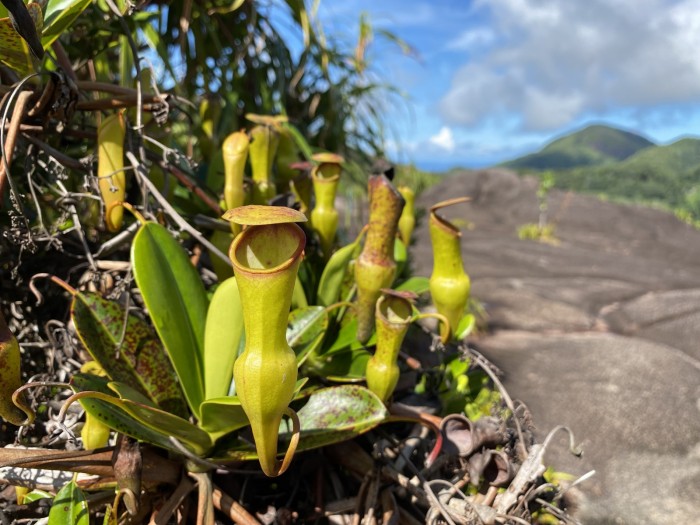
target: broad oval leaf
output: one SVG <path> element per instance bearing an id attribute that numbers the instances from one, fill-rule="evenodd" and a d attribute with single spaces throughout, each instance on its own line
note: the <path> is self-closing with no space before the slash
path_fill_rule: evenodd
<path id="1" fill-rule="evenodd" d="M 57 494 L 50 509 L 48 521 L 48 525 L 89 525 L 89 511 L 85 495 L 75 482 L 71 481 L 64 486 Z"/>
<path id="2" fill-rule="evenodd" d="M 365 387 L 357 385 L 343 385 L 320 390 L 312 395 L 306 405 L 299 410 L 298 415 L 301 426 L 301 437 L 300 444 L 303 450 L 319 447 L 349 439 L 368 431 L 384 421 L 388 414 L 386 408 L 380 399 Z"/>
<path id="3" fill-rule="evenodd" d="M 71 307 L 71 315 L 79 338 L 92 357 L 107 373 L 112 380 L 127 384 L 149 397 L 164 410 L 183 417 L 187 417 L 187 407 L 175 373 L 161 345 L 147 324 L 143 320 L 132 314 L 127 315 L 121 305 L 113 301 L 109 301 L 94 293 L 82 293 L 78 292 L 74 295 Z"/>
<path id="4" fill-rule="evenodd" d="M 227 395 L 232 381 L 233 365 L 237 356 L 244 329 L 241 302 L 235 277 L 231 277 L 220 284 L 214 292 L 207 314 L 204 343 L 204 372 L 205 400 Z"/>
<path id="5" fill-rule="evenodd" d="M 388 415 L 387 409 L 378 397 L 363 386 L 355 385 L 343 385 L 319 390 L 310 396 L 309 401 L 298 413 L 301 426 L 301 434 L 297 452 L 313 449 L 348 440 L 365 433 L 385 421 Z M 252 460 L 257 458 L 255 451 L 249 444 L 239 441 L 237 445 L 232 445 L 221 457 L 217 457 L 214 461 Z M 290 436 L 286 431 L 286 423 L 282 423 L 279 450 L 284 451 Z"/>
<path id="6" fill-rule="evenodd" d="M 87 374 L 74 374 L 69 385 L 76 392 L 92 392 L 93 396 L 80 398 L 79 402 L 88 413 L 111 428 L 134 438 L 174 451 L 180 452 L 170 439 L 171 436 L 175 438 L 186 448 L 196 455 L 203 456 L 210 450 L 212 444 L 209 435 L 203 430 L 186 420 L 148 405 L 127 399 L 116 397 L 113 392 L 127 393 L 129 389 L 103 378 Z"/>
<path id="7" fill-rule="evenodd" d="M 355 242 L 340 248 L 332 254 L 324 269 L 319 282 L 317 295 L 319 303 L 323 306 L 328 306 L 338 301 L 345 276 L 348 270 L 348 266 L 353 259 L 359 246 L 359 238 Z"/>
<path id="8" fill-rule="evenodd" d="M 156 223 L 149 222 L 141 226 L 132 243 L 131 260 L 135 278 L 151 318 L 170 358 L 192 412 L 199 418 L 199 406 L 204 399 L 203 362 L 205 322 L 208 308 L 208 302 L 205 290 L 199 275 L 183 249 L 164 227 Z"/>
<path id="9" fill-rule="evenodd" d="M 304 363 L 309 354 L 315 350 L 321 343 L 328 327 L 328 315 L 325 308 L 321 306 L 311 306 L 294 310 L 289 315 L 286 336 L 287 342 L 294 351 L 296 355 L 298 366 Z"/>

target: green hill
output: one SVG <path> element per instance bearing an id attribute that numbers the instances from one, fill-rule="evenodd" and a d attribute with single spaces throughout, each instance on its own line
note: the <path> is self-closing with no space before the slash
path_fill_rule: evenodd
<path id="1" fill-rule="evenodd" d="M 638 153 L 621 162 L 592 167 L 582 167 L 558 171 L 555 176 L 557 187 L 583 192 L 601 194 L 611 197 L 635 202 L 659 204 L 674 209 L 684 210 L 690 213 L 696 218 L 700 217 L 700 139 L 683 139 L 669 145 L 649 148 Z"/>
<path id="2" fill-rule="evenodd" d="M 546 146 L 540 151 L 502 164 L 502 166 L 517 170 L 532 170 L 536 171 L 565 169 L 583 166 L 595 166 L 613 163 L 623 160 L 646 148 L 655 145 L 648 140 L 633 133 L 602 125 L 593 125 L 555 140 Z"/>
<path id="3" fill-rule="evenodd" d="M 604 126 L 592 126 L 554 141 L 540 151 L 503 164 L 522 173 L 534 173 L 548 171 L 554 175 L 555 184 L 558 188 L 599 195 L 622 201 L 657 205 L 674 210 L 685 219 L 700 220 L 700 139 L 685 138 L 668 145 L 658 146 L 635 134 Z"/>

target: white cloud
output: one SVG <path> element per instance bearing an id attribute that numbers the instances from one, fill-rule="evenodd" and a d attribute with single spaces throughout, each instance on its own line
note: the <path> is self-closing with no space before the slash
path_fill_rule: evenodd
<path id="1" fill-rule="evenodd" d="M 429 143 L 443 150 L 448 152 L 452 152 L 455 148 L 455 142 L 453 134 L 449 127 L 443 126 L 438 133 L 434 135 L 429 138 Z"/>
<path id="2" fill-rule="evenodd" d="M 643 115 L 662 105 L 699 103 L 700 93 L 700 0 L 477 0 L 476 5 L 482 25 L 471 28 L 449 44 L 452 49 L 470 50 L 470 46 L 487 45 L 488 49 L 457 69 L 439 107 L 445 122 L 458 125 L 477 126 L 499 119 L 506 121 L 516 116 L 520 128 L 527 130 L 557 129 L 587 115 L 605 115 L 608 111 L 620 109 Z"/>
<path id="3" fill-rule="evenodd" d="M 471 52 L 475 49 L 479 49 L 488 46 L 493 43 L 497 36 L 491 28 L 481 27 L 476 28 L 470 29 L 464 31 L 459 35 L 448 43 L 446 47 L 450 50 L 463 50 Z"/>

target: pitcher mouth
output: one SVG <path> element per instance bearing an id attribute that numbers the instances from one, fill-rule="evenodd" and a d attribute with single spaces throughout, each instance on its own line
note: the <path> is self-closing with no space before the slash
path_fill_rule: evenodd
<path id="1" fill-rule="evenodd" d="M 452 223 L 437 213 L 438 210 L 456 204 L 468 202 L 472 199 L 469 197 L 458 197 L 439 202 L 430 208 L 430 218 L 437 226 L 458 237 L 461 237 L 461 231 Z"/>
<path id="2" fill-rule="evenodd" d="M 302 229 L 294 223 L 284 223 L 256 226 L 249 226 L 235 239 L 230 248 L 229 255 L 235 269 L 258 274 L 271 274 L 286 270 L 302 255 L 305 245 L 306 237 Z"/>
<path id="3" fill-rule="evenodd" d="M 398 324 L 402 325 L 411 323 L 412 314 L 413 314 L 410 302 L 408 300 L 398 297 L 383 295 L 379 300 L 377 304 L 377 314 L 387 322 L 391 324 Z"/>

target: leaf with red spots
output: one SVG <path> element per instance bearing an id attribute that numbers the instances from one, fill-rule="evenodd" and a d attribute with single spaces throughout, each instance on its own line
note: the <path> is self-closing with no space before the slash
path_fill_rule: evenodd
<path id="1" fill-rule="evenodd" d="M 208 433 L 184 419 L 144 403 L 142 399 L 134 400 L 116 396 L 115 392 L 122 396 L 131 394 L 130 389 L 104 378 L 88 374 L 74 374 L 69 385 L 76 392 L 83 392 L 85 397 L 79 399 L 80 403 L 89 414 L 118 432 L 169 450 L 178 451 L 178 447 L 170 438 L 175 438 L 179 444 L 194 454 L 203 457 L 212 446 L 212 441 Z"/>
<path id="2" fill-rule="evenodd" d="M 21 76 L 25 76 L 35 71 L 34 58 L 27 42 L 17 31 L 14 26 L 9 16 L 5 18 L 0 18 L 0 61 L 11 68 L 17 71 Z M 37 3 L 31 3 L 26 6 L 29 16 L 33 23 L 37 33 L 41 33 L 43 25 L 43 17 L 41 6 Z"/>
<path id="3" fill-rule="evenodd" d="M 71 481 L 64 486 L 56 495 L 50 510 L 48 520 L 48 525 L 89 525 L 89 511 L 86 497 L 75 481 Z"/>
<path id="4" fill-rule="evenodd" d="M 351 439 L 365 433 L 385 421 L 388 415 L 386 408 L 380 399 L 365 387 L 357 385 L 343 385 L 319 390 L 311 395 L 306 405 L 299 410 L 298 415 L 301 427 L 301 435 L 297 452 L 317 448 Z M 222 456 L 214 461 L 248 460 L 257 458 L 254 449 L 240 441 L 224 452 Z M 281 442 L 287 442 L 291 436 L 283 422 L 280 432 L 280 450 L 287 449 Z"/>
<path id="5" fill-rule="evenodd" d="M 135 279 L 154 325 L 172 363 L 191 411 L 198 419 L 200 415 L 200 405 L 205 398 L 204 379 L 204 346 L 205 324 L 209 302 L 200 275 L 192 264 L 186 252 L 166 228 L 157 223 L 147 222 L 140 227 L 131 245 L 131 260 Z"/>
<path id="6" fill-rule="evenodd" d="M 94 293 L 78 293 L 74 295 L 71 310 L 72 318 L 79 336 L 86 349 L 107 373 L 112 380 L 127 384 L 149 398 L 164 410 L 187 418 L 187 408 L 174 371 L 162 346 L 145 321 L 132 314 L 126 315 L 121 305 L 113 301 L 109 301 Z"/>

